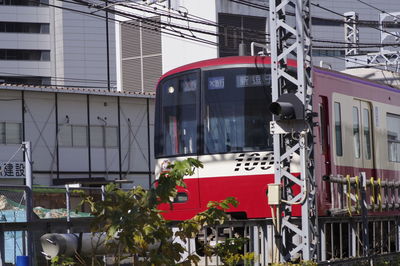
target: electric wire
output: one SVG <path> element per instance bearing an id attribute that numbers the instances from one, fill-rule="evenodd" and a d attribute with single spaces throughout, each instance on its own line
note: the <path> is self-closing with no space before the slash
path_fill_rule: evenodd
<path id="1" fill-rule="evenodd" d="M 345 18 L 345 16 L 344 15 L 332 10 L 322 6 L 319 4 L 317 4 L 311 3 L 311 5 L 319 8 L 326 11 L 331 13 L 342 17 Z M 375 27 L 371 25 L 365 25 L 368 27 L 379 31 L 384 32 L 397 38 L 398 37 L 397 35 L 393 33 L 379 28 L 380 27 Z M 351 22 L 356 24 L 360 23 L 357 20 L 351 19 L 350 20 Z"/>
<path id="2" fill-rule="evenodd" d="M 384 13 L 394 18 L 395 19 L 400 19 L 400 17 L 396 16 L 392 15 L 394 14 L 389 13 L 382 9 L 380 9 L 376 7 L 361 0 L 355 0 L 365 5 L 382 13 Z"/>
<path id="3" fill-rule="evenodd" d="M 4 166 L 8 165 L 11 161 L 18 153 L 23 147 L 25 145 L 20 145 L 16 151 L 8 160 L 4 165 Z M 0 171 L 1 171 L 3 170 L 1 166 L 0 167 Z"/>
<path id="4" fill-rule="evenodd" d="M 217 36 L 225 36 L 225 34 L 217 33 L 189 27 L 184 27 L 181 25 L 166 23 L 159 22 L 130 13 L 124 13 L 122 14 L 120 13 L 116 15 L 122 15 L 129 19 L 137 19 L 152 26 L 156 27 L 162 25 L 164 30 L 168 26 L 173 27 L 177 27 L 184 30 Z M 398 46 L 398 43 L 389 44 L 371 43 L 359 43 L 360 47 L 363 48 L 376 47 L 378 48 L 384 46 Z M 348 44 L 345 42 L 326 40 L 313 39 L 314 42 L 337 43 Z M 75 0 L 80 4 L 92 7 L 94 6 L 85 1 L 81 0 Z M 335 14 L 344 17 L 342 14 L 332 11 Z M 265 39 L 254 40 L 256 41 L 265 42 Z M 63 0 L 59 1 L 72 3 L 71 1 Z M 224 26 L 220 24 L 214 23 L 215 26 Z M 115 9 L 110 9 L 109 12 L 115 12 Z M 318 5 L 318 7 L 328 10 L 330 10 Z M 154 12 L 153 14 L 161 15 L 160 13 Z M 132 8 L 131 6 L 124 5 L 125 7 Z M 337 47 L 326 47 L 329 48 L 334 49 Z M 137 9 L 143 11 L 148 11 L 143 9 Z M 267 36 L 270 34 L 262 32 Z M 373 27 L 374 29 L 379 30 L 379 28 Z M 201 23 L 204 25 L 210 25 L 212 24 L 207 24 Z M 370 46 L 368 47 L 364 47 L 360 45 Z M 219 45 L 214 42 L 213 45 Z M 154 31 L 156 29 L 149 29 Z M 178 32 L 175 29 L 174 32 Z M 192 35 L 191 37 L 197 37 Z M 185 37 L 184 35 L 179 37 Z M 122 23 L 124 22 L 118 21 Z"/>
<path id="5" fill-rule="evenodd" d="M 141 25 L 129 24 L 129 26 L 137 27 L 142 28 L 145 30 L 149 30 L 168 34 L 172 35 L 176 37 L 181 37 L 193 40 L 194 41 L 203 41 L 192 33 L 192 35 L 184 34 L 182 32 L 172 29 L 174 33 L 169 32 L 165 32 L 157 28 L 161 25 L 164 30 L 169 26 L 172 28 L 177 25 L 163 24 L 153 21 L 144 20 L 144 18 L 139 16 L 128 13 L 129 14 L 123 13 L 114 13 L 114 15 L 121 15 L 126 18 L 132 19 L 132 15 L 134 19 L 138 19 L 143 22 L 144 21 L 151 26 L 155 28 L 151 28 Z M 60 8 L 69 11 L 81 13 L 88 16 L 92 16 L 96 17 L 100 19 L 105 19 L 105 17 L 100 15 L 70 8 L 63 7 L 55 5 L 47 4 L 43 4 L 45 5 L 52 6 L 56 8 Z M 357 44 L 353 47 L 366 48 L 370 48 L 386 46 L 398 46 L 398 43 L 394 44 L 362 43 Z M 329 49 L 344 49 L 348 47 L 330 46 L 314 46 L 314 48 Z M 344 42 L 325 40 L 320 40 L 316 39 L 312 41 L 318 42 L 342 44 L 347 44 Z M 319 5 L 315 5 L 318 7 L 335 14 L 343 17 L 343 15 L 336 12 L 328 9 Z M 88 3 L 84 1 L 79 1 L 80 3 L 73 2 L 65 0 L 60 0 L 63 2 L 67 2 L 71 3 L 84 5 L 88 6 Z M 181 29 L 188 31 L 196 31 L 197 29 L 182 27 L 181 25 Z M 217 36 L 218 34 L 210 32 L 202 31 L 199 33 L 206 34 L 213 34 L 213 36 Z M 67 78 L 63 80 L 70 80 L 70 82 L 77 81 L 80 79 L 67 79 Z M 121 23 L 125 22 L 112 18 L 109 19 Z M 218 45 L 217 43 L 213 42 L 206 42 L 207 44 Z M 108 11 L 115 11 L 113 8 Z M 243 2 L 241 1 L 234 0 L 237 2 Z M 56 79 L 62 80 L 62 78 L 58 78 Z M 34 2 L 39 2 L 37 1 L 30 0 Z M 126 25 L 129 23 L 124 23 Z M 55 77 L 51 77 L 52 79 Z M 99 81 L 99 83 L 103 81 Z"/>
<path id="6" fill-rule="evenodd" d="M 375 47 L 377 48 L 385 46 L 399 46 L 399 43 L 390 43 L 386 44 L 376 43 L 360 43 L 362 44 L 357 44 L 362 48 L 370 48 Z M 343 41 L 339 41 L 323 40 L 315 39 L 312 41 L 316 42 L 331 43 L 343 44 L 347 44 L 347 43 Z M 201 31 L 200 33 L 206 34 L 210 34 L 214 36 L 226 36 L 225 34 Z M 197 31 L 198 29 L 191 28 L 187 28 L 178 26 L 179 27 L 186 30 L 193 31 Z M 343 49 L 347 48 L 347 46 L 345 47 L 325 47 L 332 49 L 343 48 Z M 267 41 L 263 39 L 257 39 L 254 41 L 265 42 Z M 324 47 L 320 47 L 320 46 L 316 48 L 326 48 Z M 139 16 L 135 16 L 136 20 Z M 172 25 L 170 26 L 176 26 L 176 24 Z M 270 34 L 264 34 L 267 36 Z M 354 46 L 357 47 L 357 45 Z"/>
<path id="7" fill-rule="evenodd" d="M 390 32 L 381 29 L 377 27 L 372 26 L 370 21 L 351 20 L 354 24 L 364 25 L 373 29 L 387 33 L 394 36 L 394 37 L 398 37 L 398 36 Z M 228 0 L 232 2 L 238 3 L 256 8 L 264 10 L 269 10 L 269 8 L 265 6 L 256 4 L 249 5 L 249 2 L 244 0 Z M 344 15 L 330 9 L 322 6 L 319 4 L 311 3 L 311 5 L 331 13 L 344 18 L 346 17 Z M 316 17 L 312 17 L 312 19 L 318 19 L 326 21 L 337 21 L 339 20 Z M 286 16 L 287 15 L 293 16 L 295 14 L 290 12 L 286 12 Z M 378 10 L 382 12 L 382 11 L 376 8 Z M 361 0 L 356 0 L 359 1 Z"/>
<path id="8" fill-rule="evenodd" d="M 264 35 L 268 35 L 264 31 L 256 30 L 248 28 L 236 27 L 237 26 L 227 25 L 223 24 L 214 22 L 198 16 L 193 15 L 187 12 L 186 12 L 182 15 L 182 12 L 178 11 L 181 15 L 176 15 L 168 11 L 161 10 L 153 8 L 145 9 L 143 8 L 147 6 L 144 6 L 136 3 L 135 2 L 136 6 L 133 6 L 131 2 L 130 6 L 125 4 L 124 6 L 140 11 L 151 13 L 160 16 L 164 16 L 189 22 L 191 22 L 199 24 L 206 26 L 221 27 L 227 27 L 231 29 L 236 29 L 242 31 L 255 33 Z M 190 19 L 189 17 L 193 17 L 195 19 Z M 138 7 L 141 6 L 142 8 Z"/>

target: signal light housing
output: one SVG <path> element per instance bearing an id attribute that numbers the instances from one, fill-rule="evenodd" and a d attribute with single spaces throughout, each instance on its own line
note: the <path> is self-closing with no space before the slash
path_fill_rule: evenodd
<path id="1" fill-rule="evenodd" d="M 269 107 L 270 112 L 275 115 L 275 119 L 276 121 L 281 120 L 300 120 L 304 119 L 304 105 L 296 95 L 292 93 L 288 93 L 286 94 L 282 94 L 276 102 L 272 102 Z"/>

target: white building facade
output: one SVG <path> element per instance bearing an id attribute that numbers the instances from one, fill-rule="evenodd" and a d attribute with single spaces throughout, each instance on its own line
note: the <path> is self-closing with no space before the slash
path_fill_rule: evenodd
<path id="1" fill-rule="evenodd" d="M 108 21 L 109 31 L 106 35 L 106 24 L 104 12 L 98 12 L 94 15 L 90 14 L 93 10 L 83 6 L 58 0 L 45 0 L 41 1 L 31 0 L 5 0 L 0 2 L 0 80 L 6 83 L 12 83 L 42 85 L 49 85 L 108 88 L 108 79 L 112 90 L 116 85 L 114 23 L 112 15 Z M 109 38 L 107 50 L 107 34 Z"/>
<path id="2" fill-rule="evenodd" d="M 4 166 L 7 162 L 23 162 L 24 156 L 20 145 L 24 141 L 31 141 L 33 185 L 44 185 L 49 186 L 70 183 L 79 183 L 89 185 L 97 185 L 120 180 L 131 181 L 125 186 L 140 185 L 147 188 L 153 180 L 153 144 L 154 112 L 154 95 L 147 93 L 132 93 L 110 92 L 99 89 L 85 89 L 67 88 L 57 89 L 53 87 L 15 86 L 0 86 L 0 161 L 2 165 L 0 172 L 0 183 L 23 184 L 24 179 L 15 175 L 8 175 Z"/>

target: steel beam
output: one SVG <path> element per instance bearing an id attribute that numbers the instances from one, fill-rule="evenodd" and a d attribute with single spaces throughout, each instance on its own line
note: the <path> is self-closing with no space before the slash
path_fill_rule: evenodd
<path id="1" fill-rule="evenodd" d="M 345 13 L 344 14 L 344 30 L 346 47 L 345 52 L 345 56 L 350 56 L 359 54 L 359 49 L 358 47 L 359 43 L 359 39 L 358 18 L 358 14 L 355 12 L 347 12 Z"/>
<path id="2" fill-rule="evenodd" d="M 315 258 L 317 243 L 316 239 L 317 231 L 316 222 L 315 189 L 313 151 L 312 92 L 311 33 L 310 0 L 271 0 L 269 3 L 271 51 L 272 101 L 276 102 L 281 95 L 289 93 L 294 94 L 303 105 L 305 110 L 304 121 L 297 121 L 296 126 L 291 128 L 292 121 L 271 121 L 271 133 L 273 134 L 275 183 L 283 187 L 281 203 L 279 207 L 283 216 L 281 225 L 278 231 L 282 233 L 277 237 L 282 237 L 282 241 L 276 238 L 282 261 L 288 261 L 300 258 L 304 260 L 311 260 Z M 292 213 L 293 205 L 301 204 L 301 221 L 296 223 Z M 298 181 L 294 182 L 293 176 L 289 173 L 295 171 L 291 168 L 295 159 L 300 165 Z M 294 24 L 286 20 L 286 10 L 289 10 L 295 14 Z M 294 183 L 300 185 L 302 196 L 294 195 L 292 189 Z M 294 60 L 296 67 L 296 74 L 288 70 L 288 60 Z M 284 130 L 275 130 L 277 127 Z M 293 242 L 299 239 L 299 243 Z M 278 220 L 281 215 L 277 215 Z"/>

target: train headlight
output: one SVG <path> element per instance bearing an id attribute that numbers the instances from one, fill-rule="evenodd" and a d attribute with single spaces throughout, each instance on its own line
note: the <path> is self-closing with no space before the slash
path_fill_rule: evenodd
<path id="1" fill-rule="evenodd" d="M 173 202 L 176 203 L 183 203 L 188 201 L 188 194 L 185 192 L 178 192 L 176 197 L 175 197 Z"/>
<path id="2" fill-rule="evenodd" d="M 173 86 L 170 86 L 168 89 L 168 93 L 172 94 L 172 92 L 173 94 L 175 90 Z"/>

